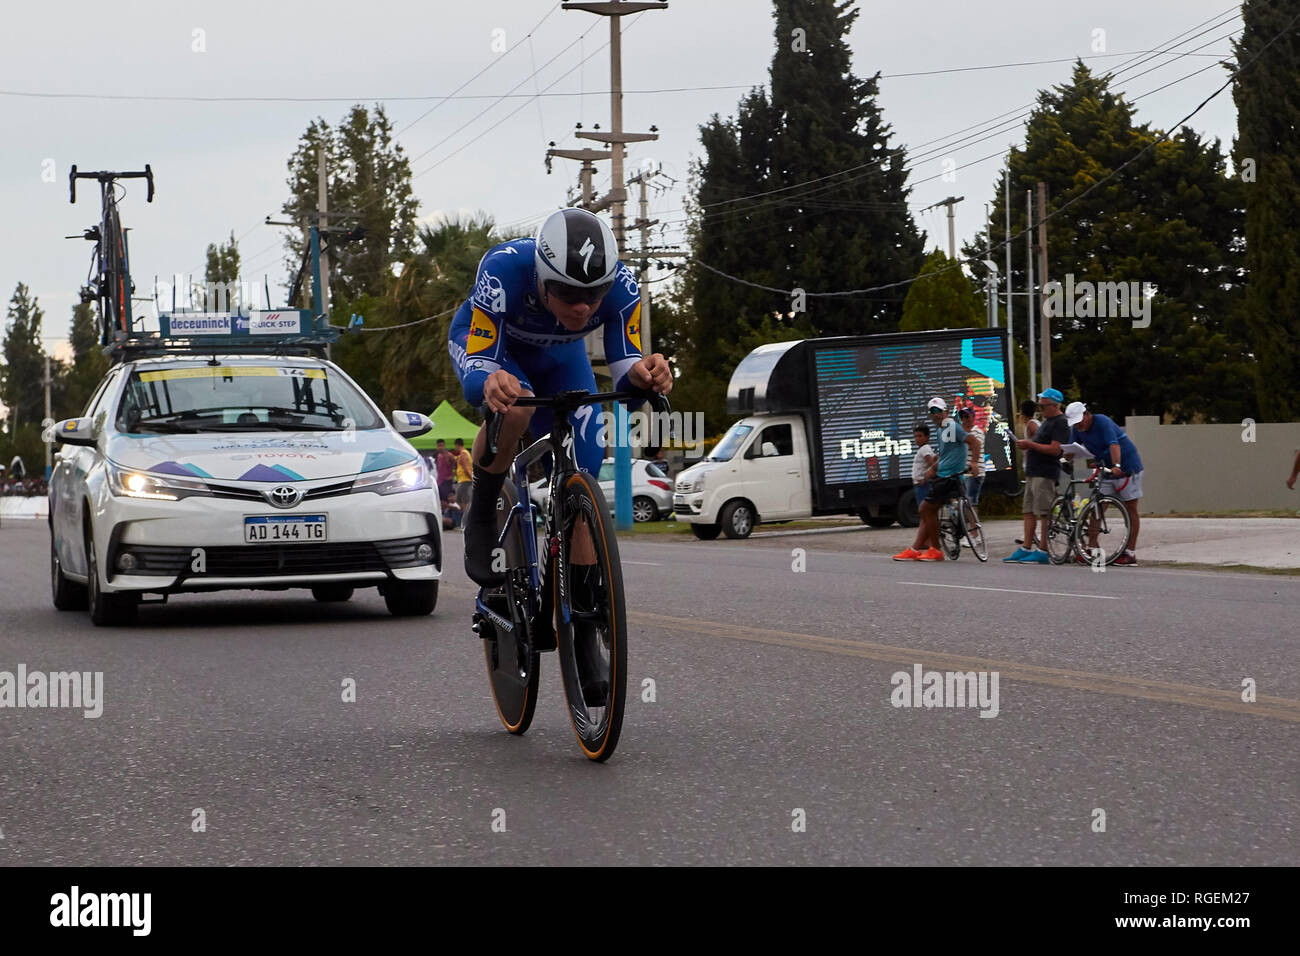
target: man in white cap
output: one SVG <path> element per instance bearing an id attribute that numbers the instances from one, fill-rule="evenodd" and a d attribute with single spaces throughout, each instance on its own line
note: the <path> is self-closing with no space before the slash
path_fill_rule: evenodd
<path id="1" fill-rule="evenodd" d="M 1111 477 L 1102 481 L 1100 489 L 1104 494 L 1114 495 L 1124 502 L 1130 518 L 1130 536 L 1125 553 L 1116 558 L 1115 565 L 1136 566 L 1136 547 L 1140 523 L 1138 504 L 1142 496 L 1142 462 L 1135 445 L 1111 418 L 1103 414 L 1096 414 L 1088 410 L 1084 402 L 1073 402 L 1066 409 L 1065 414 L 1070 430 L 1068 441 L 1082 444 L 1099 466 L 1112 468 Z M 1089 528 L 1089 550 L 1097 549 L 1097 527 Z"/>
<path id="2" fill-rule="evenodd" d="M 961 493 L 961 482 L 968 467 L 974 468 L 977 464 L 980 447 L 975 436 L 967 434 L 947 412 L 947 405 L 944 399 L 935 396 L 928 404 L 928 414 L 934 426 L 931 431 L 932 443 L 936 456 L 936 476 L 920 509 L 921 522 L 913 546 L 894 556 L 894 560 L 942 561 L 945 557 L 939 547 L 938 510 Z"/>

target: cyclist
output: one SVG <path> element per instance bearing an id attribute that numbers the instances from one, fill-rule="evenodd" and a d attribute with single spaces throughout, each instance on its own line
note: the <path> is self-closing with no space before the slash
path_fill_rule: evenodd
<path id="1" fill-rule="evenodd" d="M 463 519 L 466 573 L 481 586 L 500 586 L 504 576 L 491 566 L 497 531 L 497 500 L 520 438 L 536 416 L 535 434 L 550 430 L 551 412 L 546 408 L 513 407 L 517 398 L 573 390 L 596 391 L 596 381 L 582 340 L 603 325 L 605 352 L 615 392 L 630 388 L 667 394 L 672 388 L 672 373 L 662 354 L 641 355 L 639 287 L 633 274 L 620 260 L 612 230 L 592 212 L 568 207 L 550 214 L 533 238 L 514 239 L 491 248 L 479 263 L 475 288 L 450 323 L 448 347 L 468 404 L 504 414 L 496 458 L 485 468 L 480 464 L 487 438 L 481 428 L 473 444 L 473 486 L 469 510 Z M 587 404 L 571 415 L 575 459 L 582 471 L 598 474 L 604 455 L 596 408 Z M 569 559 L 573 565 L 594 567 L 596 555 L 581 525 Z M 591 583 L 574 573 L 574 594 Z"/>
<path id="2" fill-rule="evenodd" d="M 1067 441 L 1084 445 L 1098 465 L 1111 468 L 1111 477 L 1102 481 L 1100 489 L 1104 494 L 1114 495 L 1124 502 L 1130 518 L 1130 536 L 1125 553 L 1116 558 L 1114 564 L 1124 566 L 1137 566 L 1136 550 L 1140 521 L 1138 510 L 1142 492 L 1143 465 L 1135 444 L 1109 416 L 1089 411 L 1084 402 L 1072 402 L 1064 413 L 1071 430 Z M 1094 550 L 1097 546 L 1098 530 L 1095 524 L 1089 530 L 1089 547 Z"/>

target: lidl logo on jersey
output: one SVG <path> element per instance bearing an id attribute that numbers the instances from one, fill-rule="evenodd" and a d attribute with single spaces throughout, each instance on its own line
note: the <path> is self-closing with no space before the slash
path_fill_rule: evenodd
<path id="1" fill-rule="evenodd" d="M 634 349 L 639 352 L 641 351 L 640 332 L 640 307 L 638 302 L 634 308 L 626 324 L 626 333 L 628 340 Z"/>
<path id="2" fill-rule="evenodd" d="M 470 355 L 490 349 L 495 343 L 497 339 L 497 329 L 494 321 L 478 308 L 474 308 L 472 312 L 472 323 L 468 334 L 467 351 Z"/>

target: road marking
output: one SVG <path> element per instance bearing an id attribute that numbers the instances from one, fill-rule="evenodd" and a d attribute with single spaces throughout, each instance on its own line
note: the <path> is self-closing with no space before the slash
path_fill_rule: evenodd
<path id="1" fill-rule="evenodd" d="M 756 539 L 789 536 L 799 536 L 838 533 L 861 532 L 872 530 L 869 526 L 838 526 L 836 527 L 764 532 L 754 533 L 750 536 Z"/>
<path id="2" fill-rule="evenodd" d="M 1004 679 L 1118 697 L 1184 705 L 1300 724 L 1300 700 L 1260 695 L 1254 703 L 1241 702 L 1240 691 L 1096 672 L 1079 671 L 1032 664 L 785 631 L 642 612 L 628 612 L 628 622 L 643 626 L 652 633 L 666 629 L 689 635 L 719 637 L 908 666 L 915 664 L 946 670 L 997 670 Z M 473 597 L 477 592 L 452 586 L 444 591 L 456 596 Z"/>
<path id="3" fill-rule="evenodd" d="M 621 561 L 622 564 L 652 566 L 662 566 L 662 562 L 651 562 L 627 560 L 625 559 Z"/>
<path id="4" fill-rule="evenodd" d="M 1239 690 L 1227 690 L 1111 674 L 1063 669 L 1031 664 L 842 639 L 639 612 L 628 613 L 628 620 L 652 630 L 665 628 L 699 636 L 714 636 L 905 665 L 917 664 L 944 670 L 997 670 L 1003 679 L 1113 696 L 1177 704 L 1300 723 L 1300 700 L 1260 695 L 1254 703 L 1242 702 Z"/>
<path id="5" fill-rule="evenodd" d="M 1083 593 L 1061 592 L 1047 592 L 1027 590 L 958 585 L 924 582 L 898 582 L 904 585 L 940 587 L 992 591 L 1037 595 L 1063 596 L 1096 599 L 1118 600 L 1120 597 Z"/>

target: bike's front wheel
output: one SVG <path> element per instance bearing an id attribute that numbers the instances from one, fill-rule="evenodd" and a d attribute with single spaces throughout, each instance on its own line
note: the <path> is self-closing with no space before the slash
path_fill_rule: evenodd
<path id="1" fill-rule="evenodd" d="M 982 528 L 976 510 L 969 500 L 963 499 L 961 506 L 962 524 L 966 540 L 977 559 L 982 562 L 987 562 L 988 552 Z"/>
<path id="2" fill-rule="evenodd" d="M 1125 550 L 1131 536 L 1131 519 L 1127 508 L 1121 500 L 1115 497 L 1105 496 L 1087 501 L 1081 510 L 1074 531 L 1074 549 L 1078 556 L 1085 562 L 1094 566 L 1112 565 Z M 1095 547 L 1089 543 L 1094 534 L 1097 542 Z"/>
<path id="3" fill-rule="evenodd" d="M 1054 502 L 1049 516 L 1045 547 L 1051 561 L 1054 565 L 1064 565 L 1069 559 L 1073 544 L 1073 537 L 1072 503 L 1068 498 L 1058 497 Z"/>
<path id="4" fill-rule="evenodd" d="M 535 712 L 539 680 L 539 656 L 523 632 L 527 597 L 525 591 L 528 571 L 520 524 L 516 519 L 503 543 L 503 559 L 508 582 L 501 588 L 483 590 L 483 601 L 496 618 L 481 616 L 478 625 L 483 644 L 493 698 L 501 722 L 511 734 L 522 735 L 529 728 Z M 498 534 L 503 529 L 517 498 L 513 483 L 506 479 L 498 501 Z"/>
<path id="5" fill-rule="evenodd" d="M 570 719 L 581 750 L 593 761 L 606 761 L 616 749 L 623 723 L 627 673 L 627 629 L 621 566 L 613 527 L 600 486 L 585 471 L 568 475 L 561 486 L 563 582 L 572 606 L 570 621 L 557 620 L 557 650 Z M 563 618 L 562 600 L 557 603 L 557 618 Z"/>

